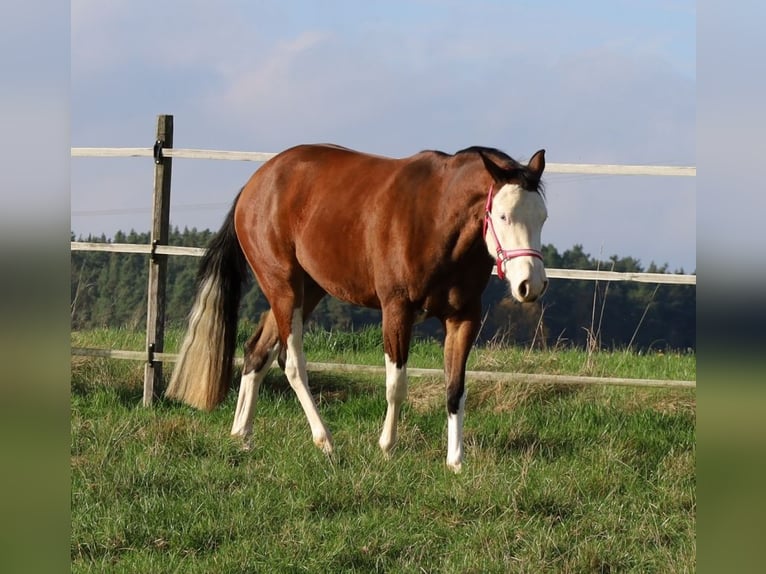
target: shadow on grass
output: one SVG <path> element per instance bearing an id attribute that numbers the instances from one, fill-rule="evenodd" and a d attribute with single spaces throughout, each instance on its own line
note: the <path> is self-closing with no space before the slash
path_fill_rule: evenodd
<path id="1" fill-rule="evenodd" d="M 342 403 L 378 392 L 384 387 L 385 383 L 383 379 L 377 382 L 366 376 L 357 376 L 350 374 L 340 374 L 324 372 L 311 372 L 309 376 L 309 389 L 317 401 L 318 405 Z M 273 368 L 265 378 L 261 387 L 261 393 L 271 395 L 279 398 L 292 399 L 295 394 L 283 372 Z M 236 381 L 232 391 L 238 392 L 240 374 L 238 372 L 235 377 Z"/>
<path id="2" fill-rule="evenodd" d="M 71 368 L 70 391 L 73 397 L 86 397 L 95 392 L 106 391 L 113 396 L 116 403 L 125 406 L 134 406 L 141 403 L 143 396 L 144 364 L 101 358 L 79 358 L 72 361 Z M 358 397 L 367 396 L 384 388 L 384 380 L 379 377 L 341 373 L 312 372 L 309 376 L 309 386 L 319 405 L 343 403 Z M 271 369 L 261 385 L 261 394 L 292 399 L 295 395 L 283 372 L 278 369 Z M 181 404 L 174 401 L 165 399 L 162 394 L 167 386 L 172 372 L 172 365 L 163 371 L 163 386 L 156 390 L 155 405 L 162 407 Z M 236 401 L 242 371 L 236 369 L 231 382 L 228 401 Z"/>

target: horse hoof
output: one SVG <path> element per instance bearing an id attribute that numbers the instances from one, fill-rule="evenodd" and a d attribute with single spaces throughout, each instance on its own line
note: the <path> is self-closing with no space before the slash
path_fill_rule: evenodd
<path id="1" fill-rule="evenodd" d="M 332 440 L 328 437 L 320 437 L 322 438 L 315 439 L 314 443 L 322 452 L 328 456 L 332 455 L 333 451 L 333 447 Z"/>
<path id="2" fill-rule="evenodd" d="M 251 435 L 245 435 L 236 433 L 232 433 L 231 437 L 235 442 L 239 444 L 241 450 L 246 451 L 250 451 L 252 448 Z"/>
<path id="3" fill-rule="evenodd" d="M 381 438 L 378 443 L 379 447 L 381 450 L 383 455 L 386 460 L 390 460 L 392 457 L 392 452 L 395 445 L 395 441 L 388 439 Z"/>
<path id="4" fill-rule="evenodd" d="M 461 472 L 462 468 L 462 462 L 458 461 L 459 462 L 453 463 L 447 462 L 447 466 L 453 473 L 458 474 Z"/>

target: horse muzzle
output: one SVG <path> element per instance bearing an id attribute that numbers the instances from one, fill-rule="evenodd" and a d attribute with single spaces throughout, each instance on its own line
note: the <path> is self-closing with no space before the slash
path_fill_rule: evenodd
<path id="1" fill-rule="evenodd" d="M 542 255 L 539 251 L 532 249 L 504 250 L 498 254 L 497 263 L 497 271 L 499 279 L 507 279 L 510 286 L 513 297 L 521 303 L 534 302 L 544 294 L 548 286 L 548 281 L 542 261 Z"/>

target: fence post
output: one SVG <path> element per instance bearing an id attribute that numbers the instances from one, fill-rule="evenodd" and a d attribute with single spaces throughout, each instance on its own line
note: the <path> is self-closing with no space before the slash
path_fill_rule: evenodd
<path id="1" fill-rule="evenodd" d="M 150 407 L 162 384 L 162 362 L 154 360 L 154 354 L 164 351 L 165 300 L 167 265 L 167 255 L 159 255 L 153 250 L 159 245 L 167 245 L 169 240 L 169 222 L 172 158 L 163 156 L 163 149 L 173 148 L 173 115 L 159 115 L 157 119 L 156 141 L 154 147 L 154 157 L 155 163 L 151 238 L 152 250 L 149 264 L 147 314 L 147 335 L 146 339 L 147 359 L 145 367 L 143 405 Z"/>

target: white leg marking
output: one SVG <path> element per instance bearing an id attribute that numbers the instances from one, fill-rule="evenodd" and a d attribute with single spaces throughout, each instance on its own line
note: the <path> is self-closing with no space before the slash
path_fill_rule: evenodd
<path id="1" fill-rule="evenodd" d="M 447 457 L 446 462 L 448 467 L 455 472 L 460 472 L 463 459 L 463 429 L 466 392 L 465 389 L 461 398 L 460 397 L 458 412 L 454 414 L 448 412 L 448 438 Z"/>
<path id="2" fill-rule="evenodd" d="M 379 445 L 385 455 L 389 455 L 397 440 L 397 425 L 400 413 L 402 403 L 406 400 L 408 387 L 406 368 L 405 363 L 400 370 L 387 354 L 385 356 L 386 378 L 386 389 L 387 409 L 383 429 L 379 441 Z"/>
<path id="3" fill-rule="evenodd" d="M 285 364 L 285 373 L 304 411 L 310 426 L 314 443 L 327 454 L 332 453 L 333 448 L 331 435 L 321 418 L 314 400 L 309 390 L 305 356 L 303 352 L 302 333 L 303 329 L 302 308 L 294 309 L 292 320 L 291 333 L 288 337 Z"/>
<path id="4" fill-rule="evenodd" d="M 252 432 L 252 420 L 255 407 L 257 401 L 260 379 L 254 370 L 250 372 L 242 375 L 240 385 L 238 400 L 231 432 L 232 436 L 242 437 L 243 441 L 243 446 L 246 450 L 250 450 L 250 439 Z"/>
<path id="5" fill-rule="evenodd" d="M 238 400 L 231 432 L 231 435 L 243 438 L 243 446 L 247 451 L 251 447 L 250 440 L 252 433 L 252 426 L 255 409 L 257 403 L 260 385 L 269 369 L 279 349 L 279 342 L 270 352 L 261 370 L 243 374 L 241 379 Z"/>

